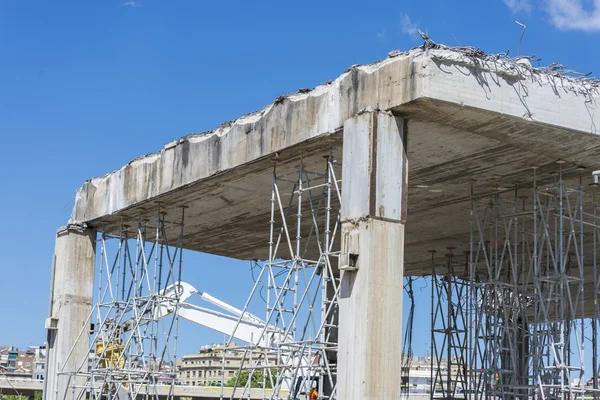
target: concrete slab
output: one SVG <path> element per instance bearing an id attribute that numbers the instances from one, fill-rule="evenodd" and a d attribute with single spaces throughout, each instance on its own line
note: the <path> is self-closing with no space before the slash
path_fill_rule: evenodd
<path id="1" fill-rule="evenodd" d="M 8 378 L 4 376 L 0 376 L 0 395 L 23 396 L 31 397 L 32 399 L 36 392 L 42 392 L 44 384 L 42 380 L 27 379 L 19 378 Z"/>
<path id="2" fill-rule="evenodd" d="M 426 274 L 430 272 L 429 249 L 436 249 L 442 257 L 447 246 L 455 246 L 457 255 L 468 248 L 469 195 L 472 187 L 476 194 L 517 185 L 525 196 L 533 177 L 531 166 L 536 165 L 541 182 L 551 182 L 558 167 L 555 160 L 565 159 L 564 174 L 576 186 L 579 181 L 578 165 L 590 171 L 600 168 L 600 137 L 596 134 L 600 122 L 598 82 L 564 77 L 545 70 L 535 70 L 526 65 L 444 48 L 411 50 L 370 65 L 352 67 L 338 78 L 310 91 L 283 96 L 262 110 L 226 124 L 210 132 L 188 136 L 168 144 L 159 152 L 137 159 L 115 172 L 86 182 L 78 192 L 72 218 L 73 223 L 85 223 L 102 232 L 116 232 L 122 223 L 135 226 L 140 219 L 154 219 L 158 205 L 169 214 L 167 219 L 178 220 L 178 206 L 186 205 L 185 248 L 242 259 L 267 258 L 271 176 L 275 160 L 279 172 L 293 170 L 302 156 L 306 168 L 321 171 L 324 167 L 323 159 L 330 151 L 340 161 L 344 121 L 366 108 L 388 110 L 407 119 L 409 160 L 408 215 L 406 230 L 405 274 Z M 585 183 L 592 181 L 586 172 Z"/>

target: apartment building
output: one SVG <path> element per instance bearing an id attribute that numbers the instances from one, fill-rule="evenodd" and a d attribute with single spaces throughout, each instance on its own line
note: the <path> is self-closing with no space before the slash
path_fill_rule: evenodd
<path id="1" fill-rule="evenodd" d="M 30 346 L 29 350 L 33 351 L 34 355 L 34 362 L 32 370 L 32 378 L 38 380 L 44 380 L 45 376 L 46 346 Z"/>
<path id="2" fill-rule="evenodd" d="M 244 351 L 236 349 L 236 345 L 233 343 L 227 348 L 222 344 L 207 346 L 203 346 L 197 354 L 184 355 L 178 362 L 178 381 L 184 384 L 192 386 L 220 386 L 222 381 L 226 382 L 231 378 L 235 377 L 241 365 L 244 355 Z M 264 354 L 257 352 L 252 354 L 252 359 L 262 363 L 263 362 L 258 360 L 264 360 Z M 269 365 L 276 365 L 276 358 L 269 356 Z M 247 356 L 245 365 L 248 365 L 249 354 Z"/>
<path id="3" fill-rule="evenodd" d="M 30 379 L 33 377 L 36 361 L 34 349 L 20 350 L 13 346 L 5 346 L 0 348 L 0 370 L 4 376 L 16 378 Z"/>

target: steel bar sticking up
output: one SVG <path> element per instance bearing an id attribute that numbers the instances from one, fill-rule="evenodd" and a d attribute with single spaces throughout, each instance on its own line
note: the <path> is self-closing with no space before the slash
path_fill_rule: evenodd
<path id="1" fill-rule="evenodd" d="M 266 310 L 265 327 L 259 337 L 253 337 L 253 343 L 236 349 L 244 354 L 238 377 L 247 372 L 246 382 L 243 386 L 241 378 L 236 380 L 231 398 L 247 398 L 258 389 L 265 399 L 293 399 L 306 398 L 315 389 L 320 399 L 336 399 L 337 346 L 339 278 L 338 265 L 339 245 L 336 241 L 340 228 L 340 186 L 338 162 L 330 155 L 323 164 L 323 171 L 317 172 L 306 170 L 301 159 L 297 170 L 277 174 L 275 164 L 272 183 L 269 252 L 269 259 L 257 264 L 260 268 L 252 291 L 241 313 L 246 313 L 249 307 L 260 303 Z M 236 336 L 235 330 L 229 339 L 230 344 Z"/>
<path id="2" fill-rule="evenodd" d="M 85 363 L 75 366 L 66 365 L 60 373 L 85 378 L 84 390 L 78 391 L 80 398 L 101 399 L 136 399 L 142 396 L 147 399 L 159 399 L 158 385 L 172 388 L 160 393 L 161 397 L 171 397 L 176 375 L 175 364 L 177 349 L 178 322 L 177 311 L 181 293 L 176 284 L 181 281 L 183 257 L 184 206 L 175 221 L 167 221 L 165 213 L 158 207 L 155 221 L 140 220 L 136 227 L 122 226 L 118 235 L 104 234 L 99 238 L 100 254 L 95 285 L 97 290 L 89 320 L 93 329 L 88 333 L 88 323 L 80 333 L 78 340 L 89 341 L 89 356 Z M 169 315 L 162 315 L 158 312 L 165 303 L 170 307 Z"/>

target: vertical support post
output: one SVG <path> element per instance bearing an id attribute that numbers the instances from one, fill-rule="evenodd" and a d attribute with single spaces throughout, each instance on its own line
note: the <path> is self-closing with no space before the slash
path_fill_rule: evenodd
<path id="1" fill-rule="evenodd" d="M 339 341 L 338 334 L 339 323 L 338 302 L 338 290 L 340 279 L 340 273 L 338 265 L 334 265 L 331 261 L 333 257 L 331 250 L 337 228 L 338 220 L 334 219 L 332 224 L 332 217 L 339 218 L 339 213 L 332 213 L 332 195 L 337 192 L 337 185 L 333 167 L 334 160 L 330 152 L 327 162 L 327 169 L 325 226 L 323 238 L 324 250 L 322 277 L 322 289 L 321 294 L 323 299 L 322 304 L 322 319 L 324 326 L 321 335 L 321 342 L 325 347 L 324 356 L 326 364 L 333 373 L 321 375 L 318 386 L 318 393 L 328 399 L 336 398 L 334 394 L 337 386 L 338 345 Z M 335 197 L 339 199 L 339 194 Z"/>
<path id="2" fill-rule="evenodd" d="M 598 260 L 597 256 L 598 234 L 598 228 L 594 225 L 593 234 L 592 254 L 594 279 L 593 296 L 594 312 L 592 320 L 592 361 L 593 395 L 593 399 L 597 400 L 599 396 L 598 395 L 598 361 L 597 357 L 598 351 L 598 334 L 597 327 L 599 322 L 600 310 L 598 299 Z M 597 221 L 596 190 L 597 183 L 592 186 L 593 190 L 593 213 L 594 221 Z"/>
<path id="3" fill-rule="evenodd" d="M 71 225 L 60 228 L 57 232 L 53 265 L 49 317 L 46 322 L 48 349 L 48 354 L 44 400 L 56 400 L 85 398 L 81 393 L 82 387 L 87 378 L 67 373 L 82 370 L 87 373 L 87 361 L 89 348 L 90 316 L 92 305 L 94 274 L 96 230 Z"/>
<path id="4" fill-rule="evenodd" d="M 404 238 L 404 227 L 406 219 L 406 192 L 408 168 L 406 150 L 406 122 L 388 113 L 377 111 L 367 111 L 348 120 L 344 123 L 342 209 L 342 236 L 340 266 L 342 272 L 339 305 L 339 329 L 338 398 L 346 400 L 373 399 L 383 400 L 401 398 L 401 361 Z"/>
<path id="5" fill-rule="evenodd" d="M 530 333 L 528 324 L 525 318 L 522 317 L 516 320 L 516 340 L 517 344 L 516 348 L 517 352 L 516 356 L 517 366 L 515 371 L 516 375 L 516 383 L 519 388 L 515 391 L 517 394 L 517 398 L 525 399 L 528 398 L 528 394 L 527 387 L 529 383 L 529 372 L 528 367 L 530 354 L 529 345 L 529 341 Z"/>

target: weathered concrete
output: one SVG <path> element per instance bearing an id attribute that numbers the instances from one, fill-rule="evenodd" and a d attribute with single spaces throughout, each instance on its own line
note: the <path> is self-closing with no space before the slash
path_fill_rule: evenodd
<path id="1" fill-rule="evenodd" d="M 267 258 L 271 176 L 274 162 L 279 173 L 294 169 L 301 155 L 305 169 L 322 171 L 323 157 L 331 152 L 349 171 L 349 134 L 374 130 L 358 126 L 376 109 L 384 125 L 398 116 L 404 121 L 398 132 L 410 131 L 402 152 L 393 146 L 382 148 L 395 162 L 407 150 L 412 172 L 407 186 L 383 187 L 383 199 L 365 189 L 373 182 L 384 182 L 407 172 L 388 160 L 384 166 L 392 171 L 372 178 L 365 170 L 343 174 L 343 213 L 346 218 L 358 218 L 350 230 L 347 220 L 344 233 L 359 232 L 358 272 L 344 272 L 344 289 L 340 303 L 340 398 L 345 400 L 360 395 L 370 398 L 394 398 L 399 392 L 400 328 L 398 312 L 401 308 L 403 261 L 405 274 L 421 275 L 431 273 L 430 249 L 443 258 L 448 246 L 455 247 L 455 255 L 469 249 L 469 195 L 509 189 L 531 199 L 532 166 L 536 166 L 539 185 L 554 181 L 560 158 L 567 183 L 579 186 L 580 165 L 589 171 L 600 169 L 600 138 L 597 131 L 600 121 L 597 103 L 600 96 L 597 83 L 583 81 L 488 57 L 469 56 L 447 48 L 402 52 L 372 65 L 353 67 L 336 79 L 312 90 L 281 97 L 264 109 L 200 135 L 191 135 L 166 145 L 160 152 L 139 158 L 116 172 L 86 182 L 78 192 L 71 221 L 104 232 L 117 232 L 120 224 L 135 226 L 141 220 L 154 218 L 159 209 L 167 212 L 167 218 L 176 219 L 181 205 L 187 206 L 184 244 L 186 248 L 242 259 Z M 587 171 L 581 180 L 585 186 L 592 180 Z M 365 212 L 364 200 L 374 201 Z M 405 236 L 403 213 L 408 213 Z M 400 201 L 408 194 L 407 207 Z M 386 349 L 381 361 L 374 359 Z M 83 312 L 76 321 L 81 327 Z M 383 132 L 393 132 L 391 124 Z M 390 381 L 393 373 L 398 382 Z"/>
<path id="2" fill-rule="evenodd" d="M 26 396 L 32 399 L 36 392 L 41 392 L 43 388 L 43 381 L 40 380 L 12 378 L 7 378 L 3 376 L 0 376 L 0 395 L 9 395 Z"/>
<path id="3" fill-rule="evenodd" d="M 79 394 L 77 389 L 68 389 L 75 384 L 85 383 L 85 377 L 74 378 L 68 375 L 59 375 L 63 371 L 77 371 L 86 366 L 89 348 L 88 340 L 77 340 L 80 335 L 84 338 L 89 338 L 90 326 L 90 314 L 92 306 L 95 257 L 96 231 L 75 226 L 69 226 L 57 230 L 51 287 L 51 303 L 49 315 L 46 325 L 48 332 L 48 353 L 46 377 L 46 385 L 44 395 L 44 399 L 77 399 Z"/>
<path id="4" fill-rule="evenodd" d="M 371 399 L 377 400 L 401 398 L 401 360 L 404 235 L 404 223 L 406 219 L 406 190 L 408 169 L 404 143 L 406 132 L 403 119 L 382 112 L 366 112 L 346 121 L 344 126 L 345 136 L 344 141 L 342 211 L 342 250 L 340 261 L 342 276 L 339 303 L 339 313 L 338 398 L 348 400 Z"/>
<path id="5" fill-rule="evenodd" d="M 557 159 L 567 160 L 566 176 L 576 178 L 575 166 L 582 165 L 590 170 L 598 168 L 600 113 L 596 111 L 597 91 L 585 92 L 586 85 L 577 80 L 521 70 L 502 61 L 479 61 L 447 49 L 425 51 L 418 49 L 370 65 L 353 67 L 336 79 L 312 90 L 283 97 L 259 112 L 243 117 L 204 134 L 188 136 L 168 144 L 158 153 L 139 158 L 118 171 L 86 182 L 78 193 L 72 218 L 74 222 L 84 222 L 101 231 L 116 232 L 121 222 L 134 226 L 140 218 L 154 219 L 158 201 L 173 219 L 179 212 L 176 207 L 187 204 L 184 246 L 191 249 L 243 259 L 261 259 L 267 256 L 267 230 L 269 222 L 269 191 L 274 158 L 280 172 L 293 168 L 303 152 L 306 169 L 321 170 L 323 156 L 331 150 L 338 159 L 342 158 L 343 122 L 365 108 L 387 110 L 406 118 L 410 133 L 408 147 L 411 169 L 408 209 L 413 217 L 406 224 L 406 273 L 416 275 L 429 273 L 429 249 L 436 249 L 442 258 L 447 246 L 456 246 L 456 253 L 467 250 L 469 194 L 471 184 L 477 194 L 498 188 L 530 185 L 532 177 L 531 166 L 537 164 L 542 181 L 552 181 Z"/>

